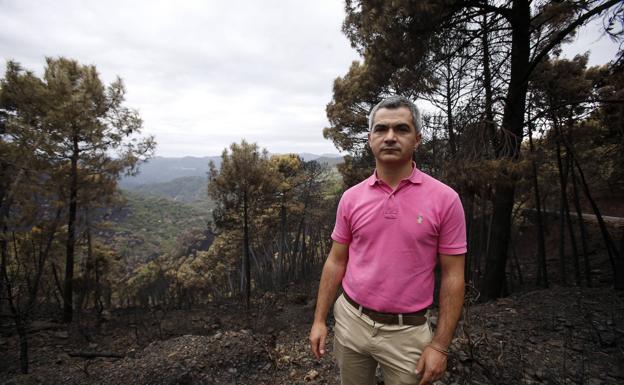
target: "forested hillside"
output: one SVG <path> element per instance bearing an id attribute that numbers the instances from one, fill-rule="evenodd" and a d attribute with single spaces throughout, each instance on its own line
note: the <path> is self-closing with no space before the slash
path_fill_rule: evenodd
<path id="1" fill-rule="evenodd" d="M 202 202 L 198 202 L 194 205 L 148 194 L 141 194 L 134 192 L 122 192 L 123 203 L 117 207 L 111 208 L 106 216 L 107 225 L 98 234 L 98 239 L 116 252 L 118 257 L 124 261 L 127 270 L 131 271 L 161 255 L 166 254 L 174 250 L 177 240 L 186 233 L 194 231 L 205 231 L 210 228 L 211 215 L 209 204 Z"/>
<path id="2" fill-rule="evenodd" d="M 210 204 L 207 200 L 207 178 L 199 176 L 188 176 L 186 177 L 181 177 L 159 183 L 139 184 L 129 184 L 125 185 L 127 190 L 143 195 L 168 198 L 177 202 L 190 203 L 201 201 L 205 202 L 206 208 L 210 208 Z"/>

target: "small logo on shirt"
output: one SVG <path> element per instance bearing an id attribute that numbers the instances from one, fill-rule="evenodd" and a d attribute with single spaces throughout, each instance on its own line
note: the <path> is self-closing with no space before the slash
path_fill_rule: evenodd
<path id="1" fill-rule="evenodd" d="M 417 218 L 417 223 L 420 224 L 423 222 L 423 218 L 422 214 L 419 214 Z"/>

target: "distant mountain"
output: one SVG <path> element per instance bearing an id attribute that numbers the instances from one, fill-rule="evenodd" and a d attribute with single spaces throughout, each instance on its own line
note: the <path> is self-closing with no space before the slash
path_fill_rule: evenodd
<path id="1" fill-rule="evenodd" d="M 126 177 L 122 178 L 119 184 L 122 189 L 135 191 L 147 189 L 147 185 L 160 184 L 170 182 L 178 178 L 189 177 L 200 177 L 205 179 L 207 174 L 209 161 L 213 161 L 217 167 L 220 167 L 221 161 L 221 156 L 199 157 L 194 157 L 188 156 L 179 158 L 159 157 L 152 158 L 147 162 L 140 165 L 138 175 L 131 177 Z M 309 153 L 302 153 L 298 155 L 305 161 L 309 161 L 314 160 L 322 164 L 324 163 L 332 167 L 343 162 L 342 156 L 335 154 L 329 154 L 317 155 Z M 166 189 L 166 186 L 157 186 L 157 189 Z M 189 179 L 183 183 L 190 183 Z"/>
<path id="2" fill-rule="evenodd" d="M 340 156 L 329 156 L 325 155 L 313 160 L 321 164 L 326 164 L 331 167 L 333 167 L 344 162 L 344 159 Z"/>
<path id="3" fill-rule="evenodd" d="M 156 157 L 151 159 L 147 162 L 140 165 L 138 175 L 131 177 L 124 177 L 120 182 L 121 189 L 132 189 L 140 185 L 169 182 L 177 178 L 184 177 L 206 177 L 208 169 L 209 162 L 213 161 L 219 168 L 221 160 L 221 156 L 203 157 L 189 157 L 178 158 Z"/>
<path id="4" fill-rule="evenodd" d="M 299 154 L 298 154 L 303 160 L 307 162 L 309 161 L 318 159 L 320 156 L 315 154 L 307 153 L 301 153 Z"/>

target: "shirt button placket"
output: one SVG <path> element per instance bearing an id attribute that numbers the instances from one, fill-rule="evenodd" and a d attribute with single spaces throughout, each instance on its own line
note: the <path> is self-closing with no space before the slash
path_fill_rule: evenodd
<path id="1" fill-rule="evenodd" d="M 384 204 L 384 217 L 388 219 L 394 219 L 397 217 L 398 213 L 398 207 L 396 203 L 395 193 L 394 192 L 389 194 L 389 196 L 385 199 Z"/>

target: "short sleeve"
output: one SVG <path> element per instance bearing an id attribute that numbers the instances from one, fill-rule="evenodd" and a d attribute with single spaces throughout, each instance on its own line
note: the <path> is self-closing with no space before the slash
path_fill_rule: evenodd
<path id="1" fill-rule="evenodd" d="M 447 209 L 442 219 L 440 227 L 440 233 L 438 245 L 438 254 L 453 255 L 465 254 L 467 250 L 466 233 L 466 228 L 464 212 L 459 196 L 456 195 L 449 207 Z"/>
<path id="2" fill-rule="evenodd" d="M 352 238 L 351 233 L 351 228 L 349 219 L 348 210 L 346 209 L 347 201 L 344 194 L 343 194 L 338 205 L 335 224 L 334 229 L 332 233 L 331 238 L 335 241 L 342 244 L 349 244 Z"/>

